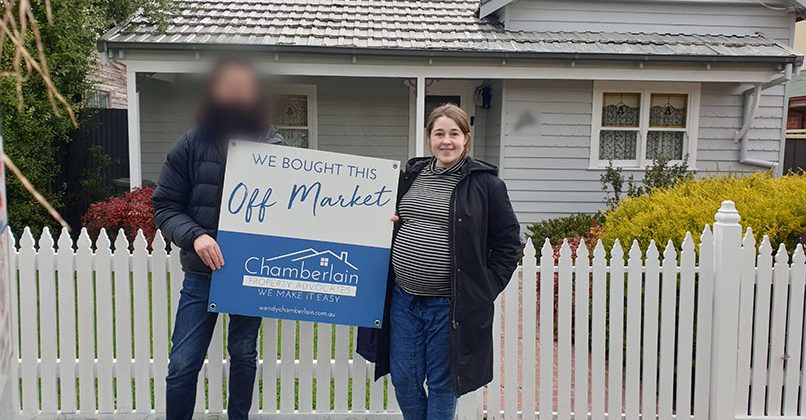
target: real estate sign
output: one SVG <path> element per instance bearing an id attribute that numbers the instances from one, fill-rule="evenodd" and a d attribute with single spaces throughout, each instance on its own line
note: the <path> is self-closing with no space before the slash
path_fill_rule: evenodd
<path id="1" fill-rule="evenodd" d="M 374 327 L 381 326 L 388 272 L 392 231 L 391 217 L 395 212 L 398 176 L 400 163 L 395 161 L 242 141 L 232 141 L 229 146 L 220 212 L 218 240 L 226 264 L 213 274 L 208 310 L 215 312 Z"/>

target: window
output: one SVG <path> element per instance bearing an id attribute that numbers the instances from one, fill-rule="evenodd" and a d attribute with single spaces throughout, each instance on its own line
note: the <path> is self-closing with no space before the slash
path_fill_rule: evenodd
<path id="1" fill-rule="evenodd" d="M 615 166 L 642 168 L 650 164 L 655 159 L 668 159 L 674 163 L 682 163 L 688 154 L 688 165 L 692 167 L 695 161 L 700 85 L 688 83 L 645 83 L 595 82 L 594 95 L 591 154 L 591 168 L 602 168 L 612 160 Z"/>
<path id="2" fill-rule="evenodd" d="M 277 128 L 290 146 L 315 149 L 317 145 L 316 132 L 316 85 L 286 85 L 280 87 L 277 92 L 276 110 L 275 115 Z"/>
<path id="3" fill-rule="evenodd" d="M 101 108 L 105 109 L 110 107 L 110 94 L 108 91 L 93 89 L 88 92 L 87 103 L 87 108 Z"/>

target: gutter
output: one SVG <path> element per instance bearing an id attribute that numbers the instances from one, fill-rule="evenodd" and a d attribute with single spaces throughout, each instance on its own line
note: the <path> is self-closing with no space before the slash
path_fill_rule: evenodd
<path id="1" fill-rule="evenodd" d="M 792 79 L 793 68 L 793 64 L 789 63 L 785 68 L 784 75 L 773 80 L 762 84 L 757 84 L 752 88 L 744 92 L 745 104 L 744 123 L 740 130 L 736 131 L 734 138 L 734 142 L 741 142 L 739 163 L 770 169 L 776 168 L 780 163 L 761 159 L 751 158 L 748 151 L 749 139 L 749 133 L 751 129 L 759 107 L 762 92 L 767 89 L 787 82 Z"/>
<path id="2" fill-rule="evenodd" d="M 677 62 L 728 63 L 755 63 L 786 64 L 791 63 L 799 66 L 803 64 L 804 56 L 796 53 L 764 56 L 744 55 L 721 56 L 717 55 L 699 55 L 673 54 L 659 55 L 632 53 L 621 54 L 617 53 L 544 52 L 528 51 L 482 51 L 463 49 L 414 49 L 392 48 L 330 47 L 321 47 L 286 45 L 278 45 L 186 43 L 170 43 L 124 42 L 107 40 L 105 35 L 97 42 L 97 50 L 102 51 L 113 49 L 120 50 L 175 51 L 246 52 L 295 53 L 313 53 L 376 56 L 423 57 L 484 58 L 517 59 L 594 60 L 648 62 Z"/>

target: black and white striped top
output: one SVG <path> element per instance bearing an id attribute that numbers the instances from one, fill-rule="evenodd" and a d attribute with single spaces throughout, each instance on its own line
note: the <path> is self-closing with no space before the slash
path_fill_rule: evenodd
<path id="1" fill-rule="evenodd" d="M 392 262 L 397 284 L 411 294 L 423 296 L 451 296 L 451 245 L 449 241 L 449 216 L 452 192 L 461 177 L 461 166 L 465 163 L 464 159 L 450 168 L 440 168 L 435 165 L 437 159 L 433 159 L 420 173 L 400 201 L 398 214 L 402 222 L 392 247 Z"/>

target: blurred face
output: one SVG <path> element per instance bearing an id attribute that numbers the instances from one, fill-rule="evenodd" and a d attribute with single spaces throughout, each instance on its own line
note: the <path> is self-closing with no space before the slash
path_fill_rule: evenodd
<path id="1" fill-rule="evenodd" d="M 463 133 L 459 126 L 453 119 L 443 116 L 436 120 L 429 135 L 429 142 L 431 151 L 437 160 L 437 166 L 442 167 L 449 167 L 459 162 L 462 157 L 465 146 L 470 139 L 470 135 Z"/>
<path id="2" fill-rule="evenodd" d="M 254 74 L 250 69 L 240 66 L 230 66 L 221 73 L 212 88 L 212 99 L 218 106 L 248 109 L 256 106 L 259 100 L 259 88 Z"/>
<path id="3" fill-rule="evenodd" d="M 203 109 L 201 122 L 207 126 L 222 142 L 232 138 L 255 138 L 265 131 L 268 117 L 265 113 L 265 108 L 262 103 L 263 97 L 260 80 L 251 68 L 241 65 L 229 65 L 219 71 L 209 88 L 209 98 Z"/>

